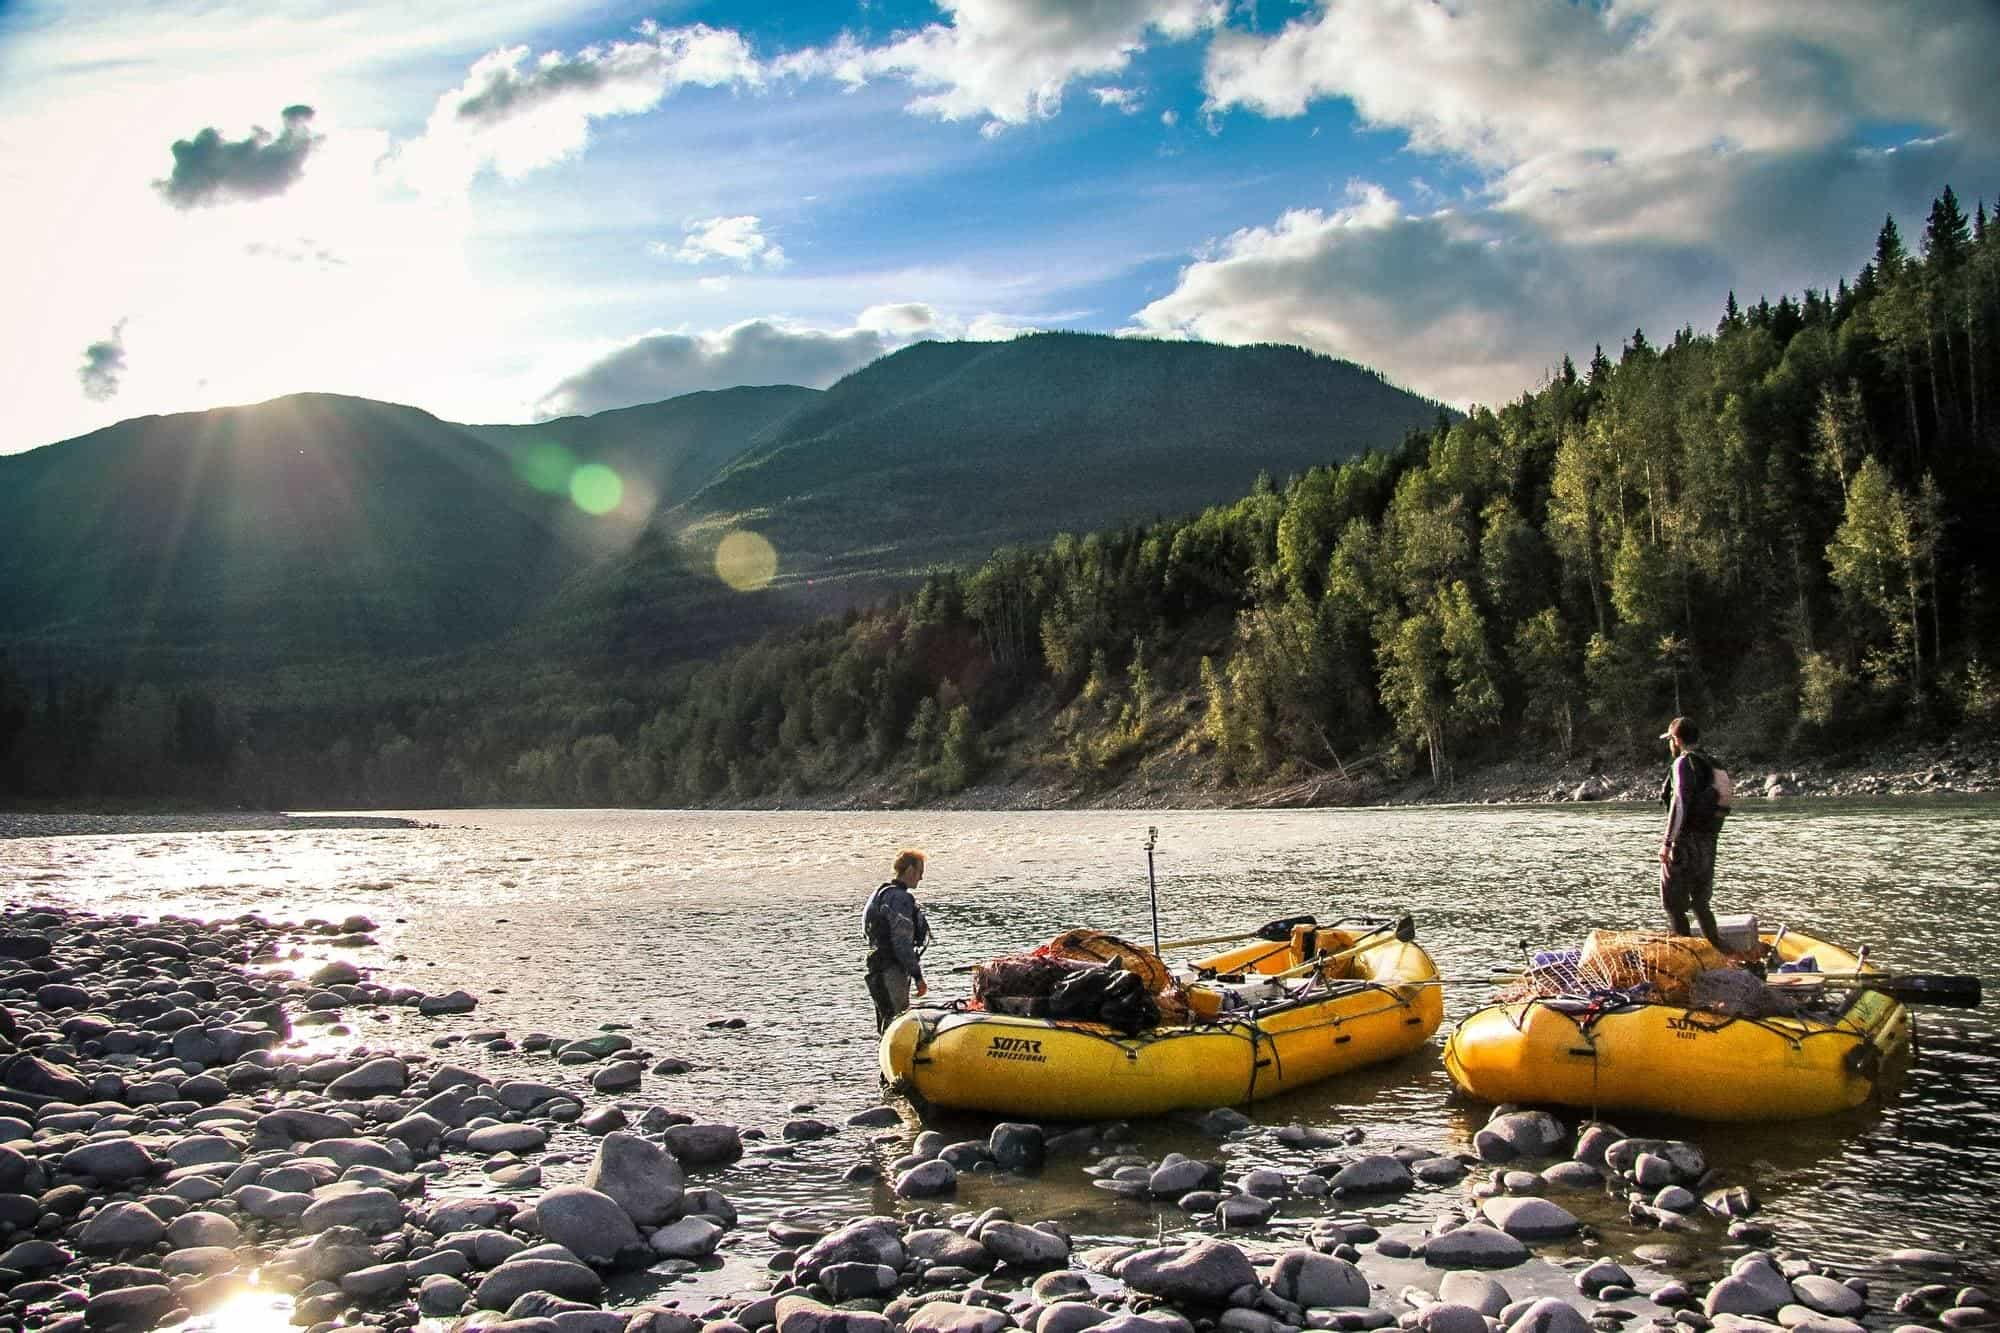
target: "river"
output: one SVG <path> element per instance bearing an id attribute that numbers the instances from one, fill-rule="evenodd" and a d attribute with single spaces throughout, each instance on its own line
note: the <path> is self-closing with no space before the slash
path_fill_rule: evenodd
<path id="1" fill-rule="evenodd" d="M 1323 920 L 1409 911 L 1447 978 L 1446 1028 L 1491 998 L 1481 979 L 1520 960 L 1520 946 L 1577 941 L 1592 926 L 1656 927 L 1658 810 L 1630 805 L 1283 812 L 885 812 L 421 811 L 413 828 L 33 838 L 0 843 L 0 886 L 12 906 L 38 901 L 149 915 L 374 916 L 382 946 L 357 957 L 383 980 L 479 994 L 478 1014 L 454 1026 L 583 1035 L 602 1024 L 625 1024 L 642 1048 L 694 1062 L 686 1076 L 647 1078 L 644 1100 L 775 1131 L 796 1103 L 831 1121 L 875 1102 L 874 1034 L 859 974 L 858 908 L 900 845 L 928 851 L 934 996 L 966 993 L 953 968 L 1026 946 L 1077 924 L 1150 939 L 1145 831 L 1156 825 L 1159 926 L 1164 938 L 1214 933 L 1304 911 Z M 1917 1245 L 1964 1252 L 1966 1273 L 2000 1279 L 2000 1241 L 1990 1223 L 2000 1185 L 2000 1063 L 1990 1009 L 1919 1011 L 1919 1053 L 1907 1078 L 1875 1107 L 1806 1123 L 1753 1127 L 1620 1121 L 1623 1128 L 1692 1138 L 1729 1177 L 1763 1196 L 1765 1220 L 1790 1249 L 1864 1274 L 1886 1249 Z M 1734 815 L 1724 835 L 1716 906 L 1871 950 L 1872 962 L 1898 970 L 2000 974 L 2000 800 L 1755 805 Z M 1258 1106 L 1260 1124 L 1363 1128 L 1372 1149 L 1403 1143 L 1464 1152 L 1489 1109 L 1456 1096 L 1440 1064 L 1438 1043 L 1403 1061 Z M 896 1206 L 881 1187 L 841 1180 L 858 1154 L 899 1152 L 915 1125 L 872 1148 L 854 1132 L 734 1167 L 719 1182 L 752 1221 L 788 1210 L 826 1219 Z M 1185 1221 L 1100 1191 L 1073 1162 L 1026 1186 L 969 1180 L 960 1203 L 1065 1220 L 1080 1236 L 1150 1238 Z M 1565 1200 L 1596 1232 L 1554 1255 L 1713 1267 L 1721 1233 L 1676 1239 L 1626 1221 L 1622 1199 Z M 1175 1123 L 1135 1125 L 1136 1150 L 1155 1157 L 1170 1149 L 1299 1169 L 1327 1155 L 1282 1149 L 1267 1133 L 1220 1146 Z M 1375 1212 L 1378 1223 L 1418 1226 L 1466 1197 L 1457 1189 L 1424 1189 Z M 372 1045 L 422 1049 L 444 1024 L 399 1012 L 357 1034 Z M 448 1059 L 546 1078 L 546 1062 L 455 1047 Z M 1299 1199 L 1284 1206 L 1279 1229 L 1301 1229 L 1326 1203 Z M 756 1269 L 762 1235 L 748 1232 L 729 1279 Z M 956 1138 L 985 1131 L 977 1119 L 941 1125 Z"/>

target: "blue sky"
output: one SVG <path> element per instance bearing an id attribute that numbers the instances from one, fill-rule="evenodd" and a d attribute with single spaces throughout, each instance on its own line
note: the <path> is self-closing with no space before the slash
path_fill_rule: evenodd
<path id="1" fill-rule="evenodd" d="M 1456 406 L 1513 398 L 1568 353 L 1715 317 L 1728 288 L 1750 300 L 1851 275 L 1889 212 L 1915 241 L 1928 200 L 1948 181 L 1970 203 L 2000 185 L 2000 9 L 1984 0 L 1746 5 L 1737 0 L 1441 4 L 1426 0 L 870 0 L 866 3 L 561 4 L 538 0 L 77 3 L 0 3 L 0 240 L 9 299 L 0 329 L 1 452 L 32 447 L 130 417 L 322 388 L 411 403 L 460 421 L 513 421 L 599 410 L 735 383 L 829 382 L 914 338 L 1003 336 L 1055 327 L 1231 342 L 1288 341 L 1356 360 Z"/>

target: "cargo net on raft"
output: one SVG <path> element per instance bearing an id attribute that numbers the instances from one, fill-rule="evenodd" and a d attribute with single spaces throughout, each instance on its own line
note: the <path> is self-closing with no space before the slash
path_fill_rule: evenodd
<path id="1" fill-rule="evenodd" d="M 1031 952 L 999 958 L 975 967 L 970 1009 L 1027 1017 L 1101 1023 L 1130 1034 L 1163 1025 L 1173 1026 L 1187 1023 L 1188 1009 L 1184 992 L 1160 958 L 1142 948 L 1097 930 L 1071 930 Z"/>
<path id="2" fill-rule="evenodd" d="M 1786 1016 L 1799 1011 L 1801 999 L 1770 989 L 1761 974 L 1732 962 L 1704 938 L 1676 936 L 1657 932 L 1593 930 L 1581 949 L 1544 951 L 1534 954 L 1525 972 L 1501 991 L 1501 1002 L 1556 998 L 1611 1004 L 1661 1004 L 1740 1017 Z"/>

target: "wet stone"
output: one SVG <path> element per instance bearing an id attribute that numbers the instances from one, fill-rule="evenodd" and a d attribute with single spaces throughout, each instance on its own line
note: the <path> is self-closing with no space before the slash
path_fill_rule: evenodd
<path id="1" fill-rule="evenodd" d="M 1577 1218 L 1567 1210 L 1549 1200 L 1532 1197 L 1514 1198 L 1492 1198 L 1481 1205 L 1481 1211 L 1492 1224 L 1511 1236 L 1521 1239 L 1551 1239 L 1573 1234 L 1580 1225 Z"/>
<path id="2" fill-rule="evenodd" d="M 1493 1227 L 1476 1224 L 1469 1224 L 1431 1238 L 1424 1246 L 1424 1258 L 1427 1265 L 1440 1268 L 1505 1268 L 1523 1262 L 1528 1256 L 1527 1248 L 1519 1239 Z M 1376 1244 L 1378 1253 L 1395 1258 L 1392 1245 L 1407 1255 L 1410 1247 L 1386 1237 Z"/>
<path id="3" fill-rule="evenodd" d="M 1341 1168 L 1331 1178 L 1332 1192 L 1337 1196 L 1379 1194 L 1405 1191 L 1413 1187 L 1414 1179 L 1409 1166 L 1393 1155 L 1378 1154 L 1364 1157 Z"/>

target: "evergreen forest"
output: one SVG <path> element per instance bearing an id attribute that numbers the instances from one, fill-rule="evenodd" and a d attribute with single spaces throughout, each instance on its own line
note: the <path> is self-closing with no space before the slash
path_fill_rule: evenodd
<path id="1" fill-rule="evenodd" d="M 1081 800 L 1141 775 L 1224 794 L 1312 782 L 1321 799 L 1365 799 L 1375 782 L 1425 775 L 1442 790 L 1501 757 L 1652 754 L 1664 719 L 1689 712 L 1732 759 L 1781 761 L 2000 725 L 2000 229 L 1945 188 L 1911 242 L 1887 218 L 1865 263 L 1830 289 L 1723 303 L 1712 329 L 1640 330 L 1579 366 L 1566 356 L 1539 387 L 1351 460 L 1272 480 L 1205 512 L 1000 550 L 975 567 L 937 568 L 904 596 L 767 637 L 707 661 L 660 669 L 480 658 L 425 669 L 291 666 L 255 685 L 92 678 L 0 665 L 0 795 L 33 801 L 160 800 L 298 808 L 513 803 L 676 805 L 829 801 L 864 788 L 887 800 L 937 800 L 983 782 L 1054 782 Z"/>

